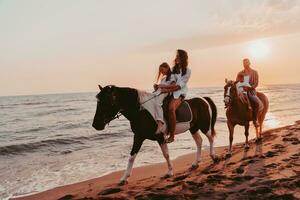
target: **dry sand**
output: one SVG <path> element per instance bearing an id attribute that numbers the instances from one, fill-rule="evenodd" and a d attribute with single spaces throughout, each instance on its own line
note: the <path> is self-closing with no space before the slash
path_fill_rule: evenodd
<path id="1" fill-rule="evenodd" d="M 159 178 L 166 172 L 166 164 L 162 163 L 141 167 L 134 168 L 133 173 L 129 180 L 129 184 L 122 186 L 117 184 L 124 171 L 115 172 L 105 176 L 74 184 L 60 187 L 26 197 L 15 198 L 19 200 L 45 200 L 98 199 L 229 199 L 300 199 L 300 120 L 296 124 L 280 128 L 267 131 L 263 133 L 263 139 L 261 143 L 255 143 L 253 139 L 250 142 L 250 150 L 244 151 L 243 144 L 234 145 L 233 150 L 233 154 L 230 158 L 226 158 L 227 147 L 216 148 L 216 153 L 220 158 L 220 162 L 214 164 L 206 152 L 202 153 L 202 161 L 198 169 L 192 170 L 189 169 L 194 158 L 194 154 L 186 155 L 178 158 L 173 161 L 175 175 L 172 178 L 164 179 Z"/>

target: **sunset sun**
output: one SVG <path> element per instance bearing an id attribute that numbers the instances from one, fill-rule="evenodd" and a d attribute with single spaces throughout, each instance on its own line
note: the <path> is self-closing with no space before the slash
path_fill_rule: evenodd
<path id="1" fill-rule="evenodd" d="M 248 55 L 253 58 L 262 58 L 267 57 L 270 53 L 270 44 L 267 42 L 263 40 L 256 40 L 251 42 L 247 45 L 247 49 L 246 50 Z"/>

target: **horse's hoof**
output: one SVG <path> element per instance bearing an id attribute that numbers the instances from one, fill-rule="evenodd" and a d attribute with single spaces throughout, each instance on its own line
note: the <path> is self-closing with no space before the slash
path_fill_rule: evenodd
<path id="1" fill-rule="evenodd" d="M 199 166 L 199 164 L 195 164 L 193 163 L 189 169 L 192 170 L 194 170 L 198 168 Z"/>
<path id="2" fill-rule="evenodd" d="M 232 155 L 231 151 L 230 153 L 229 151 L 225 156 L 226 159 L 231 157 Z"/>
<path id="3" fill-rule="evenodd" d="M 257 143 L 257 144 L 262 142 L 262 137 L 257 137 L 259 138 L 256 138 L 255 142 Z"/>
<path id="4" fill-rule="evenodd" d="M 161 179 L 165 179 L 169 178 L 173 176 L 174 175 L 168 173 L 166 174 L 162 176 L 161 175 Z"/>
<path id="5" fill-rule="evenodd" d="M 126 180 L 121 180 L 118 185 L 120 185 L 120 186 L 128 184 L 128 181 Z"/>
<path id="6" fill-rule="evenodd" d="M 217 156 L 215 155 L 216 156 L 212 156 L 212 159 L 214 163 L 216 163 L 220 162 L 221 159 Z"/>
<path id="7" fill-rule="evenodd" d="M 244 145 L 244 150 L 247 151 L 251 148 L 250 147 L 249 145 Z"/>

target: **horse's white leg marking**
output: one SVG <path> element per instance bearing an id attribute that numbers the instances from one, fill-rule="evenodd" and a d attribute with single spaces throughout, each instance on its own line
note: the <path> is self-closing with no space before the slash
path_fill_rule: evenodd
<path id="1" fill-rule="evenodd" d="M 166 160 L 168 167 L 168 171 L 166 175 L 164 176 L 173 176 L 173 168 L 172 163 L 171 163 L 169 154 L 168 147 L 166 143 L 162 144 L 161 143 L 160 147 L 162 151 L 163 155 Z"/>
<path id="2" fill-rule="evenodd" d="M 134 162 L 135 159 L 137 154 L 133 154 L 135 155 L 130 156 L 128 162 L 127 168 L 123 176 L 120 181 L 121 183 L 123 182 L 124 184 L 127 180 L 129 176 L 130 177 L 132 170 Z"/>
<path id="3" fill-rule="evenodd" d="M 215 158 L 214 143 L 214 139 L 211 134 L 206 134 L 207 137 L 209 141 L 210 145 L 210 155 L 213 160 Z"/>
<path id="4" fill-rule="evenodd" d="M 192 135 L 197 147 L 196 159 L 195 160 L 192 164 L 192 167 L 197 167 L 199 162 L 201 161 L 201 157 L 202 143 L 202 139 L 199 133 L 199 131 L 196 132 L 196 133 Z"/>

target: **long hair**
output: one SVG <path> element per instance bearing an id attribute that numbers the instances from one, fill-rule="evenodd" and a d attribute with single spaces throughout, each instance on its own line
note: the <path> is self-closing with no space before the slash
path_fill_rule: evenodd
<path id="1" fill-rule="evenodd" d="M 179 60 L 179 62 L 177 65 L 174 59 L 174 62 L 175 64 L 173 68 L 172 67 L 172 72 L 176 74 L 179 74 L 181 70 L 181 74 L 182 76 L 186 74 L 188 63 L 188 55 L 186 51 L 181 49 L 179 49 L 177 50 L 177 54 L 176 58 L 177 56 Z"/>
<path id="2" fill-rule="evenodd" d="M 171 69 L 168 63 L 165 62 L 163 63 L 158 67 L 161 68 L 162 67 L 168 69 L 167 75 L 166 76 L 166 81 L 169 81 L 172 73 Z M 157 77 L 157 82 L 158 82 L 162 74 L 159 69 Z"/>

